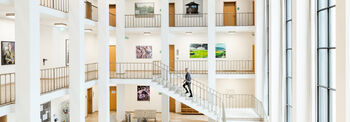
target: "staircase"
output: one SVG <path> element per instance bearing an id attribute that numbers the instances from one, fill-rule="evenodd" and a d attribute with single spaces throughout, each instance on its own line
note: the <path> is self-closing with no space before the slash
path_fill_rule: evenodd
<path id="1" fill-rule="evenodd" d="M 193 97 L 188 97 L 188 94 L 186 94 L 182 86 L 184 81 L 184 74 L 173 73 L 168 66 L 158 62 L 159 63 L 153 63 L 153 78 L 150 84 L 152 87 L 184 104 L 202 113 L 211 119 L 224 122 L 228 121 L 233 122 L 262 122 L 267 121 L 267 116 L 265 115 L 263 107 L 260 101 L 257 100 L 254 96 L 250 95 L 240 95 L 244 97 L 242 97 L 235 95 L 222 94 L 200 82 L 192 79 L 191 86 L 193 94 Z"/>

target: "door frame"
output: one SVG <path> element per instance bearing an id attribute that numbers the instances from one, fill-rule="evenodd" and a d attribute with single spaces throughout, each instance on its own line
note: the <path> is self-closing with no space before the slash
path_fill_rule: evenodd
<path id="1" fill-rule="evenodd" d="M 228 2 L 224 1 L 223 4 L 223 14 L 224 12 L 223 16 L 224 26 L 237 26 L 237 7 L 237 2 L 235 1 L 226 1 Z M 236 13 L 236 14 L 232 15 L 234 16 L 234 24 L 232 25 L 225 25 L 225 3 L 233 3 L 234 5 L 234 11 L 235 9 L 234 13 Z"/>
<path id="2" fill-rule="evenodd" d="M 93 112 L 93 92 L 92 88 L 88 88 L 87 91 L 87 95 L 86 100 L 87 98 L 87 102 L 86 106 L 87 104 L 87 108 L 86 111 L 87 109 L 87 114 L 92 114 Z M 89 101 L 89 98 L 91 98 L 91 101 Z M 91 107 L 89 107 L 90 104 Z M 89 94 L 90 93 L 92 94 Z"/>

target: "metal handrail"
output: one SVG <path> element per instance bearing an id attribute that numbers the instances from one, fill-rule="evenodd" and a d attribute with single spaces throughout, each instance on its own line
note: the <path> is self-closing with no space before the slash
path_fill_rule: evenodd
<path id="1" fill-rule="evenodd" d="M 13 104 L 15 101 L 15 73 L 6 73 L 4 74 L 0 74 L 0 106 L 4 105 Z"/>
<path id="2" fill-rule="evenodd" d="M 170 17 L 174 19 L 169 21 L 174 21 L 173 25 L 171 24 L 168 26 L 173 27 L 207 27 L 208 25 L 208 18 L 207 13 L 201 13 L 197 14 L 169 14 Z"/>
<path id="3" fill-rule="evenodd" d="M 98 78 L 98 64 L 96 63 L 88 63 L 90 64 L 85 64 L 85 82 L 91 81 L 93 80 L 97 80 Z"/>
<path id="4" fill-rule="evenodd" d="M 119 62 L 117 63 L 111 63 L 110 65 L 116 68 L 116 71 L 110 70 L 110 78 L 125 79 L 152 79 L 154 74 L 156 72 L 153 67 L 153 62 Z"/>
<path id="5" fill-rule="evenodd" d="M 222 94 L 202 83 L 196 80 L 192 79 L 191 81 L 191 85 L 193 94 L 193 98 L 192 100 L 197 102 L 202 107 L 206 109 L 211 112 L 215 112 L 218 118 L 216 119 L 220 120 L 222 117 L 222 112 L 224 111 L 221 111 L 223 106 L 222 105 Z M 170 73 L 170 69 L 167 65 L 161 64 L 157 64 L 159 65 L 155 65 L 156 69 L 160 69 L 161 70 L 161 74 L 154 76 L 160 79 L 156 81 L 158 82 L 165 87 L 175 91 L 176 93 L 184 95 L 183 94 L 182 87 L 182 83 L 183 85 L 185 78 L 184 80 L 185 75 L 183 74 L 174 74 Z"/>
<path id="6" fill-rule="evenodd" d="M 159 28 L 161 25 L 161 15 L 159 14 L 129 14 L 125 15 L 125 27 L 128 28 Z"/>
<path id="7" fill-rule="evenodd" d="M 69 11 L 69 0 L 40 0 L 40 5 L 46 7 L 60 11 L 65 12 L 63 13 L 68 13 Z"/>
<path id="8" fill-rule="evenodd" d="M 254 13 L 252 12 L 236 12 L 234 13 L 216 13 L 216 25 L 219 26 L 254 26 Z"/>
<path id="9" fill-rule="evenodd" d="M 254 61 L 252 60 L 216 60 L 216 73 L 219 74 L 254 74 Z M 189 68 L 190 72 L 193 74 L 207 74 L 208 72 L 208 60 L 175 60 L 174 68 L 171 68 L 172 73 L 181 74 L 185 73 L 185 68 Z"/>
<path id="10" fill-rule="evenodd" d="M 39 93 L 43 94 L 54 91 L 60 89 L 64 88 L 68 88 L 69 86 L 69 68 L 67 67 L 58 67 L 54 68 L 42 69 L 40 71 L 41 77 L 40 76 L 41 87 L 41 92 Z"/>

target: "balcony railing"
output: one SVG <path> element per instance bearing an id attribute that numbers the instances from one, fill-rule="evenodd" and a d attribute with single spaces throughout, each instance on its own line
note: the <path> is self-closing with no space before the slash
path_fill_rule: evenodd
<path id="1" fill-rule="evenodd" d="M 14 103 L 15 101 L 15 73 L 9 73 L 5 74 L 0 74 L 0 106 Z"/>
<path id="2" fill-rule="evenodd" d="M 86 12 L 86 16 L 85 16 L 86 18 L 96 22 L 98 21 L 98 7 L 94 5 L 90 2 L 89 1 L 85 1 Z"/>
<path id="3" fill-rule="evenodd" d="M 94 80 L 97 80 L 98 78 L 98 64 L 96 63 L 89 63 L 91 64 L 86 64 L 85 67 L 86 68 L 85 72 L 86 70 L 85 75 L 85 80 L 86 82 Z"/>
<path id="4" fill-rule="evenodd" d="M 40 0 L 40 5 L 46 7 L 57 10 L 67 13 L 69 12 L 69 0 Z"/>
<path id="5" fill-rule="evenodd" d="M 208 21 L 208 17 L 206 13 L 203 13 L 199 14 L 169 14 L 169 26 L 172 27 L 207 27 L 208 24 L 207 19 Z"/>
<path id="6" fill-rule="evenodd" d="M 125 15 L 125 27 L 128 28 L 159 28 L 161 25 L 161 15 L 159 14 L 143 14 L 139 15 L 129 14 L 130 15 Z"/>
<path id="7" fill-rule="evenodd" d="M 158 72 L 155 68 L 154 70 L 153 62 L 124 62 L 120 63 L 112 64 L 109 65 L 116 66 L 116 72 L 110 71 L 110 76 L 111 78 L 122 79 L 152 79 L 154 74 L 159 73 L 161 72 L 159 70 Z"/>
<path id="8" fill-rule="evenodd" d="M 216 73 L 219 74 L 254 74 L 253 60 L 216 60 Z M 174 73 L 180 74 L 184 74 L 185 72 L 185 68 L 189 68 L 190 72 L 193 74 L 207 74 L 208 72 L 208 64 L 207 60 L 177 60 L 176 59 L 174 68 L 170 67 L 171 68 L 170 71 L 172 71 Z"/>
<path id="9" fill-rule="evenodd" d="M 69 68 L 67 67 L 56 67 L 58 68 L 54 68 L 42 69 L 41 72 L 41 79 L 40 77 L 41 83 L 41 94 L 42 94 L 54 91 L 60 89 L 64 88 L 68 88 L 69 86 Z"/>
<path id="10" fill-rule="evenodd" d="M 217 13 L 216 16 L 216 25 L 219 26 L 254 26 L 254 13 L 252 12 L 244 12 L 240 13 Z"/>
<path id="11" fill-rule="evenodd" d="M 254 61 L 252 60 L 217 60 L 216 63 L 216 73 L 219 74 L 254 74 L 254 67 L 253 65 Z"/>

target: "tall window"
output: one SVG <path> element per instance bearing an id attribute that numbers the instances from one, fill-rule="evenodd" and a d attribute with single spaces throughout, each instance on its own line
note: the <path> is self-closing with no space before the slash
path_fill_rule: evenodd
<path id="1" fill-rule="evenodd" d="M 292 122 L 292 0 L 286 0 L 286 104 L 286 116 L 285 121 L 288 122 Z"/>
<path id="2" fill-rule="evenodd" d="M 335 37 L 335 0 L 317 0 L 317 122 L 334 122 L 335 120 L 334 109 L 335 111 L 335 94 L 336 90 L 335 85 L 335 52 L 336 48 Z"/>

